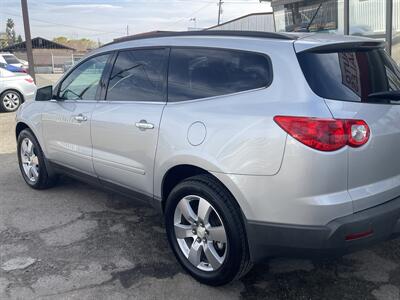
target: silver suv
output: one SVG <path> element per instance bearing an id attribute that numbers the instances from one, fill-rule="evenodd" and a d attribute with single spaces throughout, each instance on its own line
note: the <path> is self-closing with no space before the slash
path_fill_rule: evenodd
<path id="1" fill-rule="evenodd" d="M 35 101 L 24 103 L 17 115 L 18 158 L 22 175 L 28 185 L 39 190 L 53 186 L 57 174 L 65 173 L 150 203 L 163 213 L 169 243 L 180 264 L 196 279 L 209 285 L 222 285 L 245 274 L 254 262 L 276 255 L 339 255 L 395 236 L 400 230 L 400 71 L 384 50 L 382 42 L 365 38 L 312 34 L 284 34 L 228 31 L 159 33 L 114 42 L 94 51 L 66 73 L 56 86 L 39 89 Z"/>

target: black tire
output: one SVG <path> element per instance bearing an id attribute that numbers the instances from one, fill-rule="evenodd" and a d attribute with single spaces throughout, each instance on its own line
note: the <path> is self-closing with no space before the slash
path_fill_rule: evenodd
<path id="1" fill-rule="evenodd" d="M 21 94 L 18 92 L 14 90 L 5 90 L 0 96 L 0 107 L 1 111 L 6 112 L 12 112 L 16 111 L 23 102 L 23 98 Z M 10 95 L 16 99 L 17 99 L 18 103 L 15 107 L 7 107 L 6 101 L 6 97 L 8 97 L 9 100 Z"/>
<path id="2" fill-rule="evenodd" d="M 173 251 L 176 257 L 179 262 L 187 272 L 200 282 L 208 285 L 217 286 L 226 284 L 243 276 L 251 269 L 252 265 L 250 261 L 245 230 L 240 209 L 233 197 L 223 185 L 210 175 L 205 174 L 188 178 L 177 185 L 170 193 L 167 200 L 165 210 L 165 221 L 168 240 Z M 174 218 L 175 210 L 180 200 L 189 195 L 193 195 L 201 197 L 207 200 L 213 207 L 220 217 L 225 228 L 227 241 L 225 259 L 221 266 L 215 270 L 209 271 L 203 271 L 193 265 L 184 254 L 181 249 L 176 238 L 174 227 Z"/>
<path id="3" fill-rule="evenodd" d="M 28 129 L 24 129 L 18 136 L 17 145 L 17 153 L 19 165 L 22 176 L 27 184 L 31 187 L 35 189 L 46 189 L 51 187 L 55 185 L 57 178 L 57 176 L 48 171 L 48 164 L 41 148 L 37 140 L 32 131 Z M 28 139 L 32 142 L 33 146 L 33 152 L 37 158 L 38 164 L 38 178 L 34 181 L 30 180 L 24 169 L 22 162 L 22 156 L 21 151 L 22 143 Z"/>

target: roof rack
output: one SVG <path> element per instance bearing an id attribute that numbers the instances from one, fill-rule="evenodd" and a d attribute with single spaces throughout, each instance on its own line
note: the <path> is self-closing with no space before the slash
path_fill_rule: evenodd
<path id="1" fill-rule="evenodd" d="M 223 30 L 205 30 L 203 31 L 183 31 L 179 32 L 169 31 L 158 31 L 133 35 L 116 39 L 114 41 L 104 45 L 105 46 L 114 44 L 122 42 L 153 38 L 170 37 L 193 36 L 219 36 L 242 37 L 265 38 L 272 39 L 291 40 L 295 40 L 298 38 L 294 35 L 290 35 L 281 33 L 270 32 L 252 31 L 245 31 Z"/>

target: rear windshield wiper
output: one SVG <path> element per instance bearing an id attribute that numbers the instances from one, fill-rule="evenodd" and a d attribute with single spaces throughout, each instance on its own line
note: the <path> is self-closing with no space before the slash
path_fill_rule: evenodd
<path id="1" fill-rule="evenodd" d="M 369 94 L 367 98 L 369 99 L 367 100 L 374 99 L 382 99 L 392 101 L 400 101 L 400 91 L 387 91 L 385 92 L 378 92 Z"/>

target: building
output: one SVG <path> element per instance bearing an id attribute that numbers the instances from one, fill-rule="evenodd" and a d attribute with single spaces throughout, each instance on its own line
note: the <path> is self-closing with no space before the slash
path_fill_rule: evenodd
<path id="1" fill-rule="evenodd" d="M 32 49 L 34 58 L 35 68 L 36 72 L 41 73 L 48 73 L 61 72 L 67 67 L 75 63 L 76 57 L 76 50 L 73 48 L 48 40 L 40 37 L 32 38 Z M 21 42 L 13 45 L 2 48 L 0 52 L 10 52 L 17 56 L 18 58 L 22 59 L 27 60 L 26 47 L 26 42 Z"/>
<path id="2" fill-rule="evenodd" d="M 209 28 L 206 30 L 230 30 L 251 31 L 268 31 L 272 32 L 276 30 L 275 29 L 274 17 L 272 12 L 268 12 L 264 13 L 256 13 L 243 16 L 229 21 Z"/>
<path id="3" fill-rule="evenodd" d="M 334 32 L 345 34 L 359 35 L 383 39 L 387 42 L 387 50 L 398 63 L 400 63 L 400 0 L 260 0 L 270 2 L 273 10 L 276 31 L 321 31 Z"/>
<path id="4" fill-rule="evenodd" d="M 207 29 L 208 30 L 241 30 L 264 31 L 275 31 L 279 32 L 292 31 L 314 31 L 365 36 L 373 38 L 384 39 L 387 43 L 387 50 L 400 65 L 400 0 L 259 0 L 271 3 L 273 13 L 259 13 L 247 15 Z"/>

